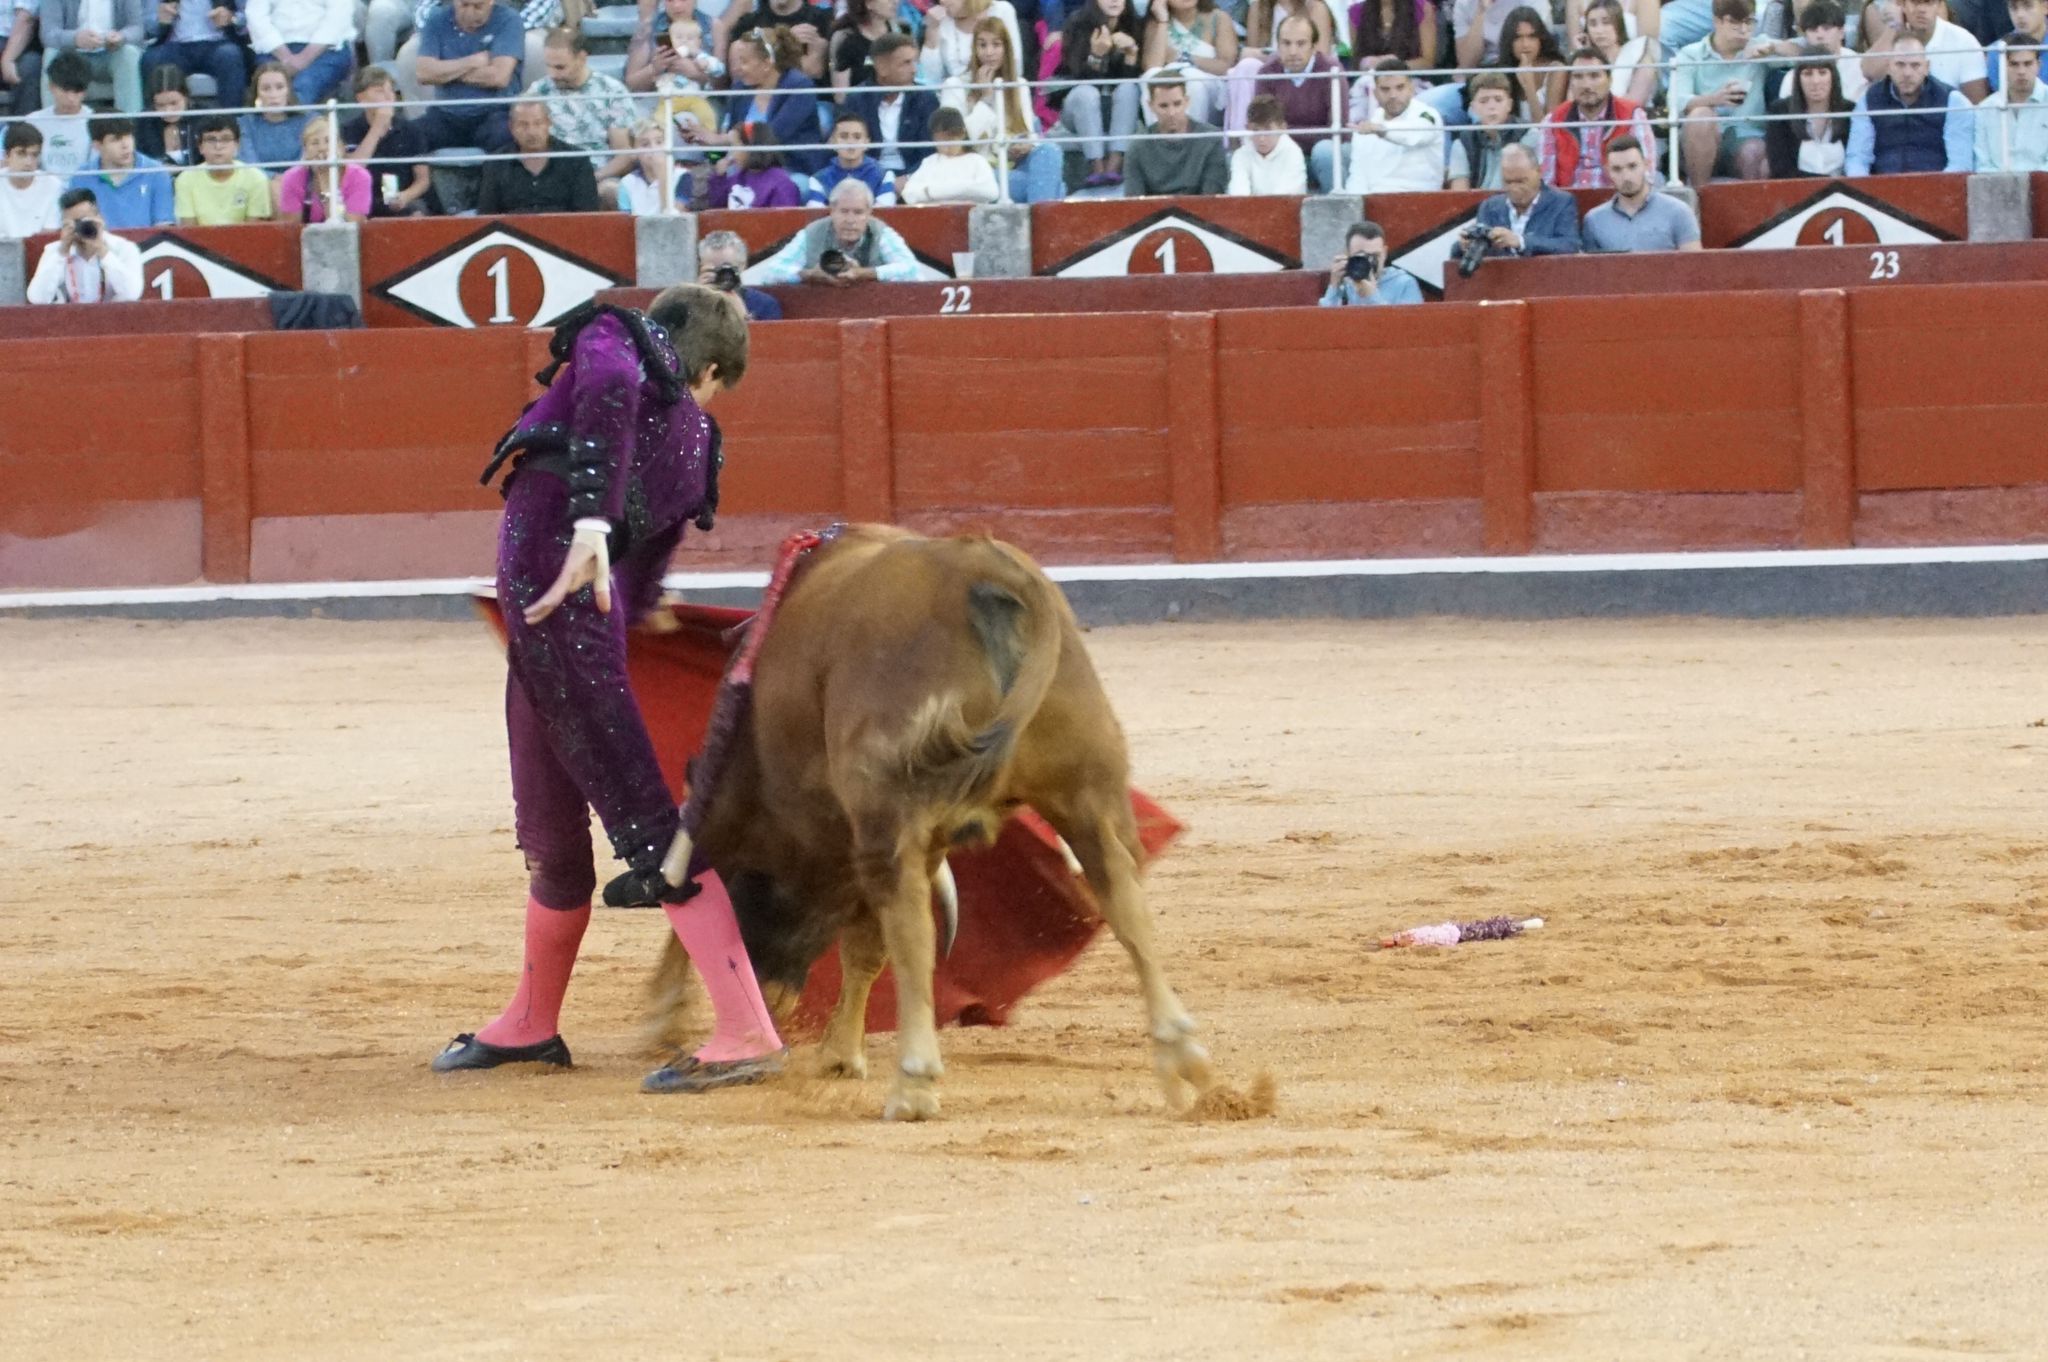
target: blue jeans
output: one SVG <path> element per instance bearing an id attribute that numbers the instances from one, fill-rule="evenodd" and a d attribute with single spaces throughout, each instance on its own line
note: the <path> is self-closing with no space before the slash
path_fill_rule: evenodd
<path id="1" fill-rule="evenodd" d="M 1335 193 L 1341 191 L 1345 165 L 1338 155 L 1338 139 L 1332 135 L 1317 142 L 1310 149 L 1308 165 L 1312 188 L 1321 193 Z"/>
<path id="2" fill-rule="evenodd" d="M 353 66 L 352 54 L 343 49 L 328 48 L 294 76 L 291 83 L 293 102 L 299 105 L 313 105 L 318 103 L 348 76 Z M 287 50 L 297 54 L 312 44 L 307 43 L 286 43 Z"/>
<path id="3" fill-rule="evenodd" d="M 1022 163 L 1010 171 L 1010 197 L 1014 202 L 1030 203 L 1060 201 L 1065 197 L 1064 156 L 1060 146 L 1042 141 L 1035 144 Z"/>
<path id="4" fill-rule="evenodd" d="M 209 42 L 164 42 L 149 48 L 141 57 L 141 74 L 145 88 L 153 71 L 165 66 L 175 67 L 187 75 L 206 74 L 217 86 L 216 105 L 233 109 L 247 103 L 249 74 L 242 49 L 232 41 Z"/>

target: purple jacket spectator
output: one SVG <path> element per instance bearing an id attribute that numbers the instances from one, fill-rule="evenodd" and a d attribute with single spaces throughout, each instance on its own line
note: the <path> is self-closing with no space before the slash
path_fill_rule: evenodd
<path id="1" fill-rule="evenodd" d="M 1289 128 L 1295 130 L 1295 140 L 1305 154 L 1316 144 L 1330 135 L 1334 113 L 1349 111 L 1344 72 L 1334 58 L 1318 53 L 1312 57 L 1309 71 L 1290 77 L 1277 56 L 1261 66 L 1253 95 L 1271 95 L 1282 105 Z"/>
<path id="2" fill-rule="evenodd" d="M 804 200 L 803 192 L 792 177 L 780 165 L 757 169 L 750 167 L 730 176 L 720 172 L 711 177 L 707 191 L 707 205 L 711 208 L 768 208 L 801 206 Z"/>

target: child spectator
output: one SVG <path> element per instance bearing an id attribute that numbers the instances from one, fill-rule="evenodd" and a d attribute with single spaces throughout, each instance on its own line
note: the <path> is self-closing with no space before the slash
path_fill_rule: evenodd
<path id="1" fill-rule="evenodd" d="M 196 153 L 183 119 L 191 106 L 184 75 L 177 67 L 165 66 L 153 70 L 147 80 L 147 94 L 152 113 L 137 121 L 136 143 L 138 151 L 170 167 L 185 167 L 196 163 Z"/>
<path id="2" fill-rule="evenodd" d="M 239 119 L 240 152 L 246 163 L 260 167 L 273 178 L 298 159 L 302 132 L 311 115 L 304 113 L 285 113 L 291 99 L 291 77 L 282 64 L 274 61 L 258 65 L 247 95 L 250 105 L 262 112 L 243 114 Z"/>
<path id="3" fill-rule="evenodd" d="M 706 92 L 726 74 L 726 65 L 704 49 L 705 34 L 703 21 L 694 14 L 695 0 L 669 0 L 668 27 L 650 48 L 654 55 L 646 65 L 651 88 L 663 96 L 655 121 L 664 126 L 674 123 L 680 140 L 687 141 L 686 130 L 715 130 L 719 119 Z M 632 90 L 634 72 L 629 69 L 626 84 Z"/>
<path id="4" fill-rule="evenodd" d="M 239 162 L 239 128 L 234 120 L 221 114 L 198 120 L 194 134 L 201 163 L 176 176 L 174 195 L 176 216 L 180 226 L 208 226 L 227 225 L 272 218 L 272 193 L 270 183 L 261 171 Z"/>
<path id="5" fill-rule="evenodd" d="M 935 149 L 904 182 L 902 200 L 906 204 L 957 203 L 993 203 L 999 198 L 999 191 L 992 165 L 982 156 L 968 154 L 965 121 L 957 109 L 943 106 L 931 115 L 929 130 Z"/>
<path id="6" fill-rule="evenodd" d="M 65 51 L 51 57 L 45 69 L 45 81 L 49 88 L 49 105 L 30 115 L 28 121 L 37 127 L 42 136 L 41 169 L 64 179 L 78 172 L 90 150 L 90 114 L 84 104 L 91 73 L 84 60 L 74 52 Z"/>
<path id="7" fill-rule="evenodd" d="M 1233 152 L 1228 193 L 1235 196 L 1266 195 L 1301 195 L 1307 192 L 1306 160 L 1297 142 L 1287 134 L 1287 117 L 1278 100 L 1269 95 L 1259 95 L 1252 100 L 1247 112 L 1247 125 L 1251 135 Z"/>
<path id="8" fill-rule="evenodd" d="M 667 140 L 663 127 L 655 122 L 643 120 L 632 127 L 631 138 L 637 153 L 635 166 L 618 182 L 617 208 L 636 216 L 654 216 L 671 210 L 682 211 L 689 207 L 689 189 L 684 171 L 667 153 Z M 661 180 L 665 172 L 668 180 L 668 200 L 664 202 Z"/>
<path id="9" fill-rule="evenodd" d="M 775 152 L 739 147 L 730 153 L 726 161 L 710 178 L 707 207 L 737 209 L 789 207 L 801 206 L 804 194 L 785 168 L 782 156 Z"/>
<path id="10" fill-rule="evenodd" d="M 1540 146 L 1540 131 L 1532 128 L 1518 132 L 1503 129 L 1516 111 L 1509 77 L 1499 72 L 1486 72 L 1473 77 L 1470 88 L 1472 126 L 1453 129 L 1448 168 L 1448 187 L 1455 190 L 1478 189 L 1497 191 L 1502 188 L 1500 155 L 1506 145 L 1520 145 L 1534 151 Z"/>
<path id="11" fill-rule="evenodd" d="M 64 184 L 57 176 L 39 170 L 44 137 L 37 127 L 24 121 L 7 125 L 4 142 L 6 175 L 0 177 L 0 239 L 24 240 L 39 233 L 59 230 L 61 215 L 58 203 Z"/>
<path id="12" fill-rule="evenodd" d="M 85 167 L 72 178 L 69 188 L 91 190 L 98 220 L 116 229 L 140 229 L 172 223 L 174 216 L 172 176 L 159 163 L 136 152 L 134 123 L 123 116 L 95 118 L 93 125 L 95 151 Z"/>
<path id="13" fill-rule="evenodd" d="M 364 108 L 342 124 L 341 133 L 347 159 L 363 164 L 372 177 L 373 191 L 372 217 L 421 216 L 435 210 L 426 140 L 413 124 L 397 116 L 397 88 L 391 75 L 382 67 L 368 66 L 359 71 L 354 81 L 355 99 Z"/>
<path id="14" fill-rule="evenodd" d="M 331 145 L 326 119 L 313 119 L 302 130 L 302 162 L 285 170 L 275 182 L 277 215 L 281 219 L 295 216 L 304 223 L 326 222 L 335 167 L 330 161 Z M 370 172 L 358 162 L 342 161 L 340 194 L 345 221 L 360 224 L 370 216 L 373 194 Z"/>
<path id="15" fill-rule="evenodd" d="M 870 144 L 865 120 L 861 113 L 848 109 L 837 114 L 829 141 L 836 157 L 813 177 L 804 201 L 815 206 L 828 203 L 830 193 L 843 179 L 857 179 L 868 186 L 878 206 L 888 206 L 897 202 L 894 187 L 876 159 L 869 154 Z"/>

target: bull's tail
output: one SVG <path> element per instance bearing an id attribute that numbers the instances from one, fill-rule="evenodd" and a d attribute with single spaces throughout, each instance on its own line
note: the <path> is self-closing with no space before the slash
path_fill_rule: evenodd
<path id="1" fill-rule="evenodd" d="M 972 726 L 956 700 L 935 705 L 918 719 L 906 757 L 914 775 L 941 786 L 945 796 L 956 802 L 978 802 L 1009 761 L 1019 737 L 1046 698 L 1060 663 L 1066 605 L 1057 588 L 1027 559 L 993 540 L 968 547 L 978 561 L 965 592 L 965 616 L 989 665 L 1002 697 L 992 715 L 982 724 Z"/>

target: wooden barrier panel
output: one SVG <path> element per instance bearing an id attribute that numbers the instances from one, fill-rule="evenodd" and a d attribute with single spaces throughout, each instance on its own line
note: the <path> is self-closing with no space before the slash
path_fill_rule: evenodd
<path id="1" fill-rule="evenodd" d="M 376 218 L 361 227 L 360 246 L 365 321 L 372 326 L 524 327 L 549 325 L 599 291 L 633 282 L 636 256 L 634 220 L 629 214 L 597 212 L 490 218 Z"/>
<path id="2" fill-rule="evenodd" d="M 1444 296 L 1451 301 L 1625 294 L 1757 291 L 1816 288 L 1890 288 L 1913 284 L 1947 284 L 2048 279 L 2048 242 L 2031 242 L 1839 247 L 1613 255 L 1588 255 L 1489 260 L 1469 278 L 1452 275 Z"/>
<path id="3" fill-rule="evenodd" d="M 142 302 L 102 306 L 17 306 L 0 313 L 0 338 L 15 339 L 125 335 L 195 335 L 205 333 L 243 333 L 272 330 L 271 306 L 265 298 L 186 298 L 164 301 L 147 297 Z"/>
<path id="4" fill-rule="evenodd" d="M 1206 311 L 1315 305 L 1327 283 L 1326 275 L 1308 271 L 1288 271 L 1269 274 L 1184 274 L 1086 278 L 977 279 L 954 282 L 869 284 L 840 288 L 805 285 L 776 286 L 766 290 L 782 304 L 786 320 L 806 319 L 1156 311 Z M 654 289 L 617 289 L 599 295 L 607 301 L 644 308 L 656 294 Z"/>
<path id="5" fill-rule="evenodd" d="M 1967 174 L 1912 174 L 1829 180 L 1803 179 L 1710 184 L 1701 194 L 1700 211 L 1703 244 L 1709 249 L 1923 244 L 1967 238 Z"/>
<path id="6" fill-rule="evenodd" d="M 1145 274 L 1256 273 L 1299 268 L 1300 200 L 1295 198 L 1154 198 L 1082 200 L 1034 205 L 1031 210 L 1033 269 L 1035 274 L 1086 277 Z"/>

